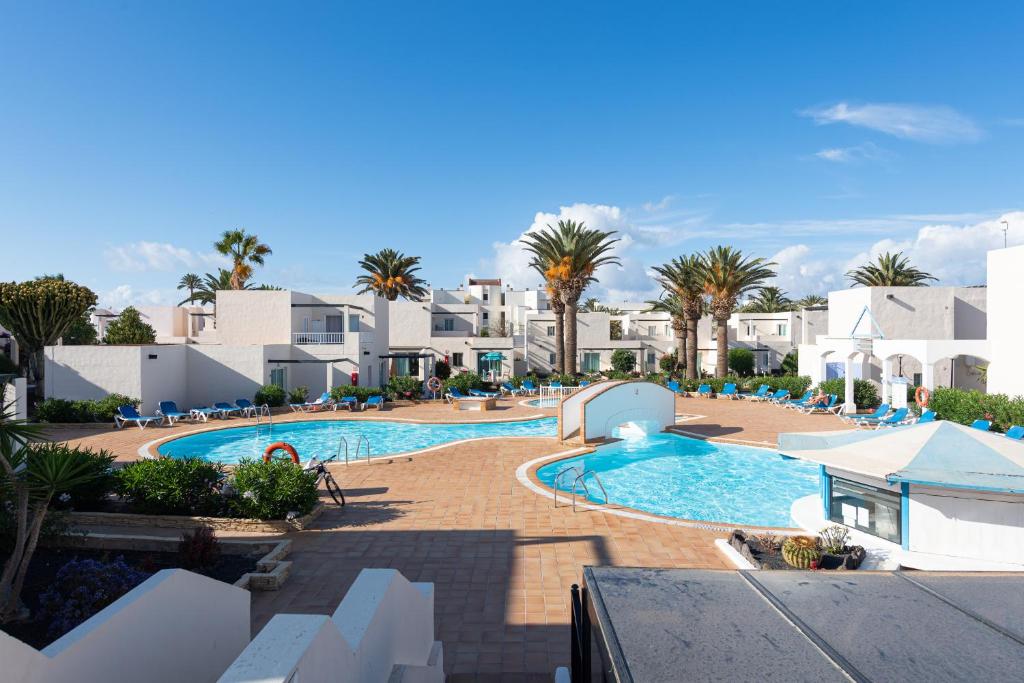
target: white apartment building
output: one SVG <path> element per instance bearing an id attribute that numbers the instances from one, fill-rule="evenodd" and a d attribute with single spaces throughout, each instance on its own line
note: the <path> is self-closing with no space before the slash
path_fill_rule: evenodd
<path id="1" fill-rule="evenodd" d="M 240 398 L 251 398 L 260 385 L 277 384 L 287 389 L 306 385 L 313 397 L 333 386 L 355 383 L 375 387 L 387 382 L 389 371 L 388 301 L 372 295 L 313 295 L 290 291 L 240 290 L 218 292 L 216 330 L 206 329 L 184 342 L 143 345 L 50 346 L 45 349 L 46 395 L 69 399 L 95 399 L 116 392 L 142 399 L 142 410 L 152 412 L 161 400 L 175 400 L 181 408 Z M 158 328 L 158 340 L 167 335 Z"/>

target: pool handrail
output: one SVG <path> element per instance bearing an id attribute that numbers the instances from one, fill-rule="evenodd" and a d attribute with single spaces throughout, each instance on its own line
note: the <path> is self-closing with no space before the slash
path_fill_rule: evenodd
<path id="1" fill-rule="evenodd" d="M 605 499 L 604 504 L 607 505 L 609 501 L 606 491 L 599 477 L 595 471 L 591 470 L 585 470 L 574 480 L 572 492 L 572 499 L 573 511 L 576 512 L 576 492 L 577 482 L 582 484 L 589 498 L 589 489 L 586 487 L 584 479 L 589 473 L 598 484 Z"/>
<path id="2" fill-rule="evenodd" d="M 556 508 L 558 504 L 557 494 L 559 490 L 558 485 L 561 478 L 566 472 L 575 472 L 577 475 L 582 473 L 583 471 L 581 467 L 576 465 L 571 465 L 564 468 L 557 473 L 553 481 L 552 486 L 554 490 L 554 504 Z M 584 488 L 589 496 L 589 489 L 586 488 L 585 481 L 584 483 Z"/>

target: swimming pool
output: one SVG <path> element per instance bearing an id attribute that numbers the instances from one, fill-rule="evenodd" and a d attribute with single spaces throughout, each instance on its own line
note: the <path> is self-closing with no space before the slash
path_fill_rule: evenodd
<path id="1" fill-rule="evenodd" d="M 485 437 L 556 436 L 557 417 L 523 421 L 459 423 L 455 424 L 423 424 L 376 420 L 320 420 L 277 424 L 270 429 L 267 425 L 242 427 L 204 432 L 172 440 L 160 445 L 157 450 L 161 455 L 176 458 L 196 457 L 223 464 L 236 464 L 240 459 L 261 457 L 264 449 L 272 442 L 286 441 L 295 447 L 303 461 L 312 456 L 332 457 L 337 453 L 341 437 L 348 441 L 350 458 L 354 457 L 357 440 L 364 436 L 371 445 L 371 457 L 379 457 L 414 451 L 459 440 Z M 360 449 L 361 457 L 366 458 L 364 445 Z"/>
<path id="2" fill-rule="evenodd" d="M 791 527 L 790 506 L 797 499 L 818 492 L 818 468 L 813 464 L 784 457 L 770 451 L 736 445 L 708 442 L 673 434 L 660 433 L 644 436 L 635 436 L 600 447 L 593 453 L 544 465 L 535 472 L 539 480 L 550 487 L 559 471 L 573 465 L 597 472 L 612 503 L 655 514 L 686 519 L 750 526 Z M 590 501 L 604 502 L 599 488 L 589 479 Z M 571 476 L 563 477 L 561 488 L 571 489 Z"/>
<path id="3" fill-rule="evenodd" d="M 536 398 L 523 401 L 523 404 L 533 407 L 540 408 L 557 408 L 560 402 L 561 398 L 551 398 L 548 397 L 544 398 Z"/>

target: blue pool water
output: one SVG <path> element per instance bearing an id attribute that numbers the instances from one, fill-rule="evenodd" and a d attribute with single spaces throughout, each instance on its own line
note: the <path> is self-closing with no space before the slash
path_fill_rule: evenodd
<path id="1" fill-rule="evenodd" d="M 525 401 L 526 404 L 533 407 L 544 408 L 557 408 L 560 402 L 560 398 L 536 398 Z"/>
<path id="2" fill-rule="evenodd" d="M 244 458 L 261 457 L 266 446 L 277 441 L 284 441 L 294 445 L 303 461 L 312 456 L 322 458 L 336 455 L 342 435 L 348 442 L 351 456 L 355 455 L 356 442 L 362 436 L 370 441 L 372 458 L 414 451 L 463 439 L 510 436 L 536 436 L 555 437 L 557 427 L 557 417 L 524 421 L 498 423 L 420 424 L 385 421 L 350 420 L 313 421 L 281 424 L 269 429 L 265 424 L 257 428 L 253 426 L 211 431 L 175 439 L 159 446 L 158 451 L 161 455 L 178 458 L 197 457 L 224 464 L 233 464 Z M 365 457 L 365 447 L 360 448 L 361 457 Z"/>
<path id="3" fill-rule="evenodd" d="M 810 463 L 786 458 L 766 450 L 703 441 L 672 434 L 659 433 L 654 435 L 632 437 L 598 448 L 595 453 L 551 463 L 537 470 L 539 481 L 551 487 L 559 471 L 573 464 L 598 473 L 612 503 L 656 514 L 692 520 L 713 521 L 739 525 L 785 527 L 793 526 L 789 509 L 794 500 L 818 492 L 818 467 Z M 589 480 L 590 500 L 603 503 L 599 487 Z M 562 481 L 569 480 L 559 488 L 571 489 L 571 478 L 567 474 Z"/>

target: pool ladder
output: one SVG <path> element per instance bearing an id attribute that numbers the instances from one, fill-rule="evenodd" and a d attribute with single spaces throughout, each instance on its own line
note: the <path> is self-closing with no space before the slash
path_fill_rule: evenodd
<path id="1" fill-rule="evenodd" d="M 589 475 L 598 485 L 604 498 L 604 504 L 608 504 L 608 497 L 602 482 L 596 472 L 592 470 L 585 470 L 578 466 L 570 466 L 559 471 L 554 480 L 552 486 L 554 490 L 554 503 L 556 508 L 558 505 L 558 500 L 559 484 L 563 476 L 567 474 L 574 474 L 571 491 L 571 495 L 573 511 L 576 512 L 576 496 L 577 490 L 580 486 L 589 498 L 590 492 L 586 484 L 586 479 Z"/>
<path id="2" fill-rule="evenodd" d="M 334 460 L 338 460 L 341 454 L 344 447 L 344 461 L 347 466 L 349 463 L 349 445 L 347 440 L 344 436 L 340 436 L 338 447 Z M 365 435 L 361 434 L 357 438 L 355 452 L 353 458 L 358 458 L 360 446 L 365 442 L 366 446 L 366 457 L 368 465 L 370 461 L 370 443 L 368 439 Z"/>

